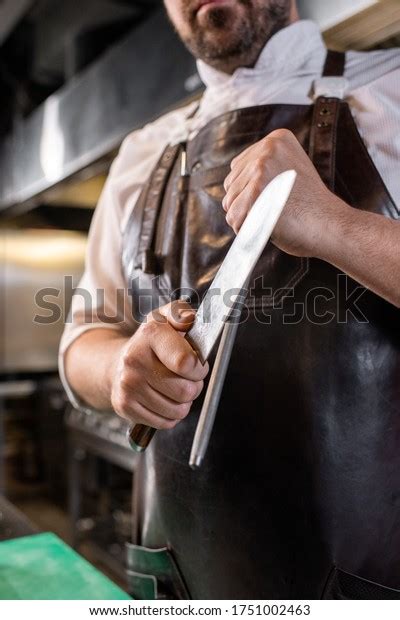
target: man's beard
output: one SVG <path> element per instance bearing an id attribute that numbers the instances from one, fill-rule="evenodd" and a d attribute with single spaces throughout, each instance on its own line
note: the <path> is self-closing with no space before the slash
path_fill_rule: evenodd
<path id="1" fill-rule="evenodd" d="M 215 6 L 208 9 L 203 23 L 199 23 L 196 12 L 190 2 L 184 2 L 183 9 L 188 24 L 191 30 L 191 36 L 183 41 L 194 56 L 212 65 L 222 69 L 238 63 L 242 66 L 250 66 L 254 63 L 265 44 L 276 32 L 289 23 L 290 19 L 291 0 L 266 0 L 260 7 L 255 0 L 238 0 L 238 5 L 244 6 L 243 18 L 237 19 L 232 6 Z"/>

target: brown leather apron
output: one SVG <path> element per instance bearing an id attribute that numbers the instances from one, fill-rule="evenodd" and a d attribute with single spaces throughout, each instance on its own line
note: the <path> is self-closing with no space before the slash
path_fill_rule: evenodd
<path id="1" fill-rule="evenodd" d="M 207 456 L 200 471 L 189 470 L 188 458 L 201 403 L 196 403 L 187 419 L 171 431 L 158 432 L 146 457 L 141 485 L 141 544 L 151 547 L 169 546 L 182 572 L 192 598 L 357 598 L 357 587 L 371 587 L 370 598 L 400 596 L 400 311 L 321 260 L 291 257 L 269 243 L 255 271 L 244 322 L 240 326 Z M 166 148 L 128 222 L 123 247 L 123 267 L 131 287 L 138 321 L 155 306 L 187 292 L 196 306 L 211 282 L 234 237 L 222 211 L 223 183 L 233 157 L 278 127 L 292 130 L 312 159 L 326 184 L 352 207 L 399 219 L 399 213 L 359 134 L 347 103 L 337 98 L 319 96 L 314 105 L 265 105 L 231 111 L 212 120 L 189 143 Z M 323 75 L 342 75 L 344 55 L 329 52 Z M 187 170 L 180 171 L 183 148 L 187 154 Z"/>

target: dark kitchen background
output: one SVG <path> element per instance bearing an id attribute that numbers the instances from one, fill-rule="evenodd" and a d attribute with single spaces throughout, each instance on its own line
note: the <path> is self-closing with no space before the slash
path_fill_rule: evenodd
<path id="1" fill-rule="evenodd" d="M 70 300 L 72 286 L 78 284 L 83 267 L 87 230 L 112 160 L 124 136 L 177 105 L 201 95 L 202 86 L 193 61 L 168 24 L 160 0 L 0 0 L 0 540 L 35 531 L 53 531 L 125 589 L 124 543 L 134 538 L 135 520 L 131 510 L 137 461 L 125 442 L 125 424 L 113 415 L 75 412 L 68 403 L 57 374 L 57 348 Z M 369 49 L 400 44 L 400 1 L 337 0 L 333 2 L 299 1 L 302 16 L 317 20 L 329 46 L 335 49 Z M 39 308 L 37 293 L 46 288 L 61 310 L 52 322 L 45 319 L 51 312 Z M 32 320 L 40 313 L 41 321 Z"/>

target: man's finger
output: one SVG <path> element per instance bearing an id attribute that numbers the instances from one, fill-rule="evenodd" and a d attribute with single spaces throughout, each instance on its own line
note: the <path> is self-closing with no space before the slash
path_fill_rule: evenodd
<path id="1" fill-rule="evenodd" d="M 227 193 L 222 202 L 223 209 L 228 212 L 235 200 L 240 195 L 251 180 L 251 175 L 247 167 L 242 170 L 240 174 L 238 174 L 236 179 L 231 185 L 227 192 Z"/>
<path id="2" fill-rule="evenodd" d="M 236 168 L 239 164 L 243 164 L 243 161 L 249 156 L 250 152 L 254 150 L 255 146 L 256 145 L 251 145 L 245 149 L 236 156 L 235 157 L 231 162 L 231 168 L 232 170 Z"/>
<path id="3" fill-rule="evenodd" d="M 208 371 L 208 366 L 201 364 L 197 354 L 190 345 L 188 341 L 181 336 L 169 323 L 161 323 L 149 322 L 146 326 L 150 347 L 160 362 L 169 370 L 180 377 L 193 381 L 203 380 Z"/>
<path id="4" fill-rule="evenodd" d="M 238 233 L 248 213 L 260 192 L 259 192 L 252 182 L 248 184 L 235 200 L 233 202 L 227 213 L 226 218 L 227 223 L 231 226 L 236 234 Z"/>
<path id="5" fill-rule="evenodd" d="M 155 390 L 151 385 L 147 383 L 146 388 L 137 398 L 140 403 L 150 410 L 166 418 L 174 420 L 183 420 L 189 412 L 193 400 L 189 400 L 188 402 L 178 402 Z"/>
<path id="6" fill-rule="evenodd" d="M 177 403 L 186 403 L 191 402 L 197 398 L 201 392 L 203 387 L 203 379 L 196 381 L 191 381 L 178 376 L 170 372 L 164 367 L 162 370 L 158 371 L 153 370 L 151 373 L 147 373 L 146 378 L 147 383 L 157 392 L 162 395 Z"/>
<path id="7" fill-rule="evenodd" d="M 173 420 L 162 416 L 150 410 L 136 399 L 137 398 L 130 400 L 124 409 L 123 417 L 137 424 L 143 424 L 161 430 L 173 429 L 180 420 Z"/>
<path id="8" fill-rule="evenodd" d="M 176 330 L 186 332 L 189 330 L 193 323 L 195 316 L 195 310 L 191 307 L 189 303 L 183 300 L 178 300 L 165 305 L 152 312 L 148 319 L 151 320 L 162 323 L 166 321 Z"/>
<path id="9" fill-rule="evenodd" d="M 236 166 L 235 169 L 232 169 L 225 179 L 224 184 L 224 188 L 227 193 L 228 191 L 231 186 L 240 175 L 242 174 L 244 169 L 243 166 Z"/>

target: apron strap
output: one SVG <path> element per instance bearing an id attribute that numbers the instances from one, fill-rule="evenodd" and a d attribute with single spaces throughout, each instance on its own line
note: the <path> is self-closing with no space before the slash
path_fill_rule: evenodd
<path id="1" fill-rule="evenodd" d="M 143 214 L 142 221 L 141 236 L 136 257 L 136 267 L 140 266 L 145 273 L 154 274 L 158 273 L 157 257 L 156 257 L 153 246 L 156 226 L 167 184 L 172 170 L 182 146 L 178 144 L 173 146 L 168 145 L 165 149 L 153 171 L 148 182 Z"/>
<path id="2" fill-rule="evenodd" d="M 333 191 L 335 176 L 335 157 L 336 135 L 340 108 L 346 85 L 346 81 L 343 77 L 345 65 L 345 53 L 328 50 L 322 76 L 314 85 L 315 101 L 310 136 L 309 155 L 325 184 Z"/>
<path id="3" fill-rule="evenodd" d="M 344 73 L 346 56 L 344 52 L 340 52 L 331 50 L 328 50 L 327 53 L 322 75 L 324 77 L 342 77 Z"/>

